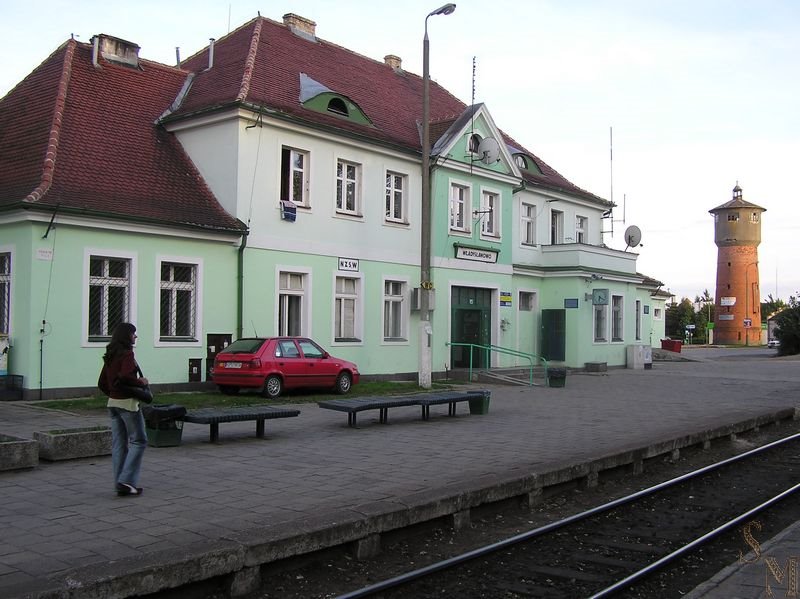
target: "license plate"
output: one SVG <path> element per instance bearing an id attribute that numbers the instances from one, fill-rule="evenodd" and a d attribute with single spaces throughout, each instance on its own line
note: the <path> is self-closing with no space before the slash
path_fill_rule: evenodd
<path id="1" fill-rule="evenodd" d="M 240 362 L 226 362 L 225 364 L 225 368 L 232 369 L 241 369 L 242 367 L 242 363 Z"/>

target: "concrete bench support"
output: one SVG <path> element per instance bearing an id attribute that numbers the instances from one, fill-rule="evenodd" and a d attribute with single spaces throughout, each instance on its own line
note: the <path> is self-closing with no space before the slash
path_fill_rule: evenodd
<path id="1" fill-rule="evenodd" d="M 369 536 L 358 540 L 354 542 L 354 550 L 355 558 L 360 561 L 372 558 L 376 556 L 380 553 L 381 547 L 380 534 L 373 534 Z"/>

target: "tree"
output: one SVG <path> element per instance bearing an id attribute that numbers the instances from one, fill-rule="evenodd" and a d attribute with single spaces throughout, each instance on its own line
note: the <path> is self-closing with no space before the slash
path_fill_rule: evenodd
<path id="1" fill-rule="evenodd" d="M 774 335 L 781 342 L 778 351 L 778 355 L 792 355 L 800 353 L 800 300 L 795 296 L 790 296 L 789 300 L 788 307 L 782 310 L 774 317 L 776 324 Z"/>
<path id="2" fill-rule="evenodd" d="M 703 338 L 707 344 L 709 334 L 707 324 L 714 321 L 714 299 L 706 288 L 702 295 L 695 297 L 695 305 L 700 307 L 695 314 L 694 322 L 696 326 L 696 332 L 699 336 L 701 331 L 703 331 Z"/>
<path id="3" fill-rule="evenodd" d="M 781 299 L 774 299 L 770 293 L 766 300 L 761 303 L 761 313 L 763 318 L 767 318 L 780 311 L 786 308 L 787 304 Z"/>
<path id="4" fill-rule="evenodd" d="M 694 324 L 694 319 L 695 313 L 693 303 L 687 298 L 683 298 L 680 303 L 674 303 L 667 308 L 665 316 L 665 331 L 668 336 L 673 339 L 683 339 L 685 335 L 686 325 Z"/>

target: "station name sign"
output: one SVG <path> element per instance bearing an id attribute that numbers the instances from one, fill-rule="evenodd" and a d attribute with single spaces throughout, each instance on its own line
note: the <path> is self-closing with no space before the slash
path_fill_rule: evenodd
<path id="1" fill-rule="evenodd" d="M 338 260 L 339 264 L 338 269 L 341 271 L 359 272 L 359 259 L 343 258 L 340 257 Z"/>
<path id="2" fill-rule="evenodd" d="M 496 263 L 499 252 L 494 250 L 456 245 L 456 258 L 489 263 Z"/>

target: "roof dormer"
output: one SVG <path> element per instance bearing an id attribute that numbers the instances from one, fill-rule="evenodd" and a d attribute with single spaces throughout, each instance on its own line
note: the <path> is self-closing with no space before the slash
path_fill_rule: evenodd
<path id="1" fill-rule="evenodd" d="M 358 105 L 346 96 L 337 93 L 309 77 L 304 73 L 300 73 L 300 101 L 303 107 L 317 112 L 330 114 L 359 124 L 371 126 L 373 124 Z"/>

